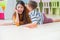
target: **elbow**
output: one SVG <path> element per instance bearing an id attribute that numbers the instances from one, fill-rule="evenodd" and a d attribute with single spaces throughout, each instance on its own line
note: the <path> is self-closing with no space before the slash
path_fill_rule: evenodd
<path id="1" fill-rule="evenodd" d="M 17 22 L 15 22 L 16 27 L 17 26 L 19 26 L 21 25 Z"/>

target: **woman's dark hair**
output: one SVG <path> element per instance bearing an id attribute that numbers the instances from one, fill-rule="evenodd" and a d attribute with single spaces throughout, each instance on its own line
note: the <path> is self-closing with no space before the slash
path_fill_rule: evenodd
<path id="1" fill-rule="evenodd" d="M 16 7 L 19 3 L 20 4 L 24 7 L 24 10 L 22 14 L 23 18 L 22 16 L 22 22 L 24 20 L 25 21 L 24 24 L 26 24 L 32 22 L 28 20 L 30 20 L 28 13 L 29 12 L 25 5 L 26 4 L 22 1 L 17 1 Z M 20 21 L 20 18 L 19 19 Z"/>
<path id="2" fill-rule="evenodd" d="M 20 5 L 25 6 L 25 3 L 22 1 L 17 1 L 16 7 L 18 4 L 22 4 Z"/>
<path id="3" fill-rule="evenodd" d="M 30 5 L 32 8 L 33 9 L 37 8 L 37 2 L 33 1 L 31 1 L 27 4 Z"/>

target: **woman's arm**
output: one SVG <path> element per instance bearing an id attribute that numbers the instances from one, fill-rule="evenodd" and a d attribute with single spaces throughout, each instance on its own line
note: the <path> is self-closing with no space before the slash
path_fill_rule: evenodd
<path id="1" fill-rule="evenodd" d="M 15 13 L 14 13 L 13 17 L 14 25 L 15 23 L 18 27 L 20 25 L 19 22 L 18 12 L 15 8 Z"/>
<path id="2" fill-rule="evenodd" d="M 4 23 L 0 24 L 0 26 L 3 26 L 14 25 L 13 23 Z"/>
<path id="3" fill-rule="evenodd" d="M 12 20 L 0 20 L 0 26 L 5 26 L 14 25 Z"/>
<path id="4" fill-rule="evenodd" d="M 17 16 L 16 18 L 14 14 L 13 17 L 13 21 L 15 25 L 19 26 L 19 21 L 18 23 Z"/>

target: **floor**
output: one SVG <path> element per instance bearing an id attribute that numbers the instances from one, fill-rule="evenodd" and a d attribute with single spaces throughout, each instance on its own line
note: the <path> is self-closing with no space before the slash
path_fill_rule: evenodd
<path id="1" fill-rule="evenodd" d="M 0 26 L 0 40 L 60 40 L 60 22 L 54 22 L 56 23 L 52 23 L 39 25 L 38 24 L 37 28 L 33 28 L 33 29 L 25 27 L 24 26 L 24 25 L 18 27 L 14 25 L 10 25 L 6 26 L 8 25 L 2 26 Z M 9 20 L 4 20 L 6 21 L 1 20 L 0 23 L 1 23 L 5 22 L 3 23 L 7 22 L 8 23 L 13 21 Z"/>

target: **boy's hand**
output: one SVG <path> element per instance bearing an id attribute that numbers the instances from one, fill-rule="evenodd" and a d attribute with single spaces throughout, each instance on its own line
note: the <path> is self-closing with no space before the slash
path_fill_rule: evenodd
<path id="1" fill-rule="evenodd" d="M 37 24 L 32 23 L 30 24 L 26 24 L 25 26 L 29 28 L 36 28 L 37 26 Z"/>

